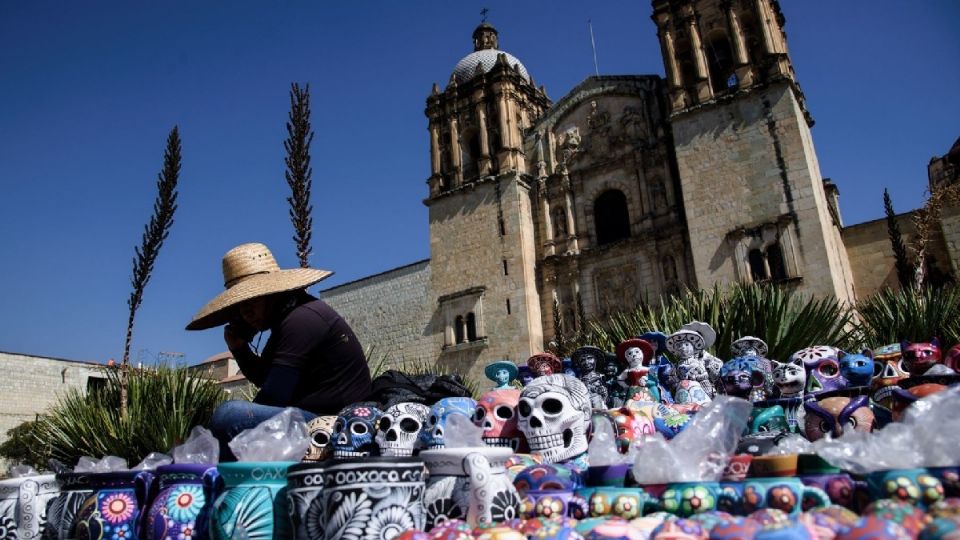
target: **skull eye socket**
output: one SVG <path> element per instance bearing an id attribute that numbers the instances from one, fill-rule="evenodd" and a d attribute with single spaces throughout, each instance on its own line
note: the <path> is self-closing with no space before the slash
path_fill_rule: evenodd
<path id="1" fill-rule="evenodd" d="M 387 431 L 390 427 L 392 423 L 389 417 L 384 416 L 380 419 L 379 424 L 379 429 L 382 431 Z"/>
<path id="2" fill-rule="evenodd" d="M 525 401 L 521 401 L 518 406 L 518 410 L 521 416 L 526 417 L 530 415 L 532 411 L 531 407 L 529 403 Z"/>
<path id="3" fill-rule="evenodd" d="M 514 413 L 513 408 L 506 406 L 498 406 L 495 410 L 496 416 L 500 419 L 507 420 L 513 417 Z"/>
<path id="4" fill-rule="evenodd" d="M 823 362 L 818 368 L 818 373 L 825 377 L 832 378 L 836 376 L 839 372 L 839 368 L 835 362 Z"/>
<path id="5" fill-rule="evenodd" d="M 557 399 L 553 398 L 547 398 L 543 403 L 542 407 L 545 412 L 552 415 L 557 414 L 561 412 L 563 408 L 563 404 Z"/>
<path id="6" fill-rule="evenodd" d="M 339 433 L 343 431 L 345 426 L 343 421 L 338 419 L 335 423 L 334 430 L 335 433 Z"/>
<path id="7" fill-rule="evenodd" d="M 411 418 L 405 418 L 400 421 L 400 427 L 404 432 L 411 433 L 415 433 L 419 431 L 420 427 L 419 423 L 415 420 Z"/>
<path id="8" fill-rule="evenodd" d="M 486 413 L 484 409 L 481 407 L 477 407 L 474 412 L 474 419 L 475 421 L 479 421 L 483 419 Z"/>
<path id="9" fill-rule="evenodd" d="M 318 432 L 313 435 L 313 444 L 319 447 L 323 447 L 328 445 L 330 441 L 330 437 L 326 433 L 322 432 Z"/>
<path id="10" fill-rule="evenodd" d="M 907 372 L 907 370 L 905 366 L 904 362 L 902 359 L 897 362 L 897 369 L 901 372 Z"/>
<path id="11" fill-rule="evenodd" d="M 429 426 L 433 426 L 437 424 L 438 420 L 438 419 L 436 415 L 430 415 L 428 419 L 428 424 Z"/>
<path id="12" fill-rule="evenodd" d="M 368 429 L 366 425 L 359 422 L 351 424 L 350 428 L 351 432 L 356 435 L 363 435 L 368 433 Z"/>

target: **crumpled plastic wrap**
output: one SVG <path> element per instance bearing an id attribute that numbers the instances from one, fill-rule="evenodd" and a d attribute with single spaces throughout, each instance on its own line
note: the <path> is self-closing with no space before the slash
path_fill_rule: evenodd
<path id="1" fill-rule="evenodd" d="M 891 423 L 881 430 L 871 433 L 849 431 L 837 439 L 822 439 L 812 444 L 813 452 L 838 467 L 859 474 L 863 474 L 881 470 L 960 465 L 960 457 L 956 437 L 960 432 L 960 386 L 955 386 L 917 401 L 907 410 L 902 422 Z"/>
<path id="2" fill-rule="evenodd" d="M 186 441 L 182 444 L 173 448 L 171 453 L 173 457 L 173 462 L 180 464 L 186 463 L 199 464 L 217 464 L 219 459 L 220 450 L 218 441 L 209 430 L 201 426 L 195 426 L 191 431 Z"/>
<path id="3" fill-rule="evenodd" d="M 166 454 L 157 452 L 152 452 L 137 465 L 130 470 L 139 471 L 149 470 L 151 471 L 161 466 L 167 465 L 173 462 L 173 458 Z"/>
<path id="4" fill-rule="evenodd" d="M 632 456 L 619 453 L 617 446 L 617 435 L 614 427 L 610 422 L 604 421 L 594 423 L 592 436 L 588 448 L 588 460 L 591 466 L 610 466 L 628 462 Z"/>
<path id="5" fill-rule="evenodd" d="M 242 431 L 227 444 L 238 461 L 298 461 L 302 458 L 310 444 L 310 439 L 306 423 L 300 411 L 294 408 L 286 408 L 280 413 L 266 420 L 253 428 Z"/>
<path id="6" fill-rule="evenodd" d="M 703 407 L 693 418 L 688 426 L 668 442 L 660 436 L 649 438 L 638 449 L 631 473 L 640 485 L 687 481 L 715 481 L 720 479 L 731 454 L 735 452 L 741 434 L 745 429 L 752 407 L 751 403 L 743 399 L 727 396 L 717 396 L 714 400 Z"/>
<path id="7" fill-rule="evenodd" d="M 128 465 L 126 460 L 117 456 L 106 456 L 99 460 L 88 456 L 84 456 L 79 459 L 73 471 L 77 473 L 102 473 L 122 471 L 128 470 Z"/>
<path id="8" fill-rule="evenodd" d="M 454 414 L 449 416 L 446 421 L 446 430 L 444 434 L 445 446 L 449 448 L 458 448 L 481 447 L 486 446 L 482 438 L 483 428 L 475 425 L 471 420 L 461 415 Z"/>
<path id="9" fill-rule="evenodd" d="M 20 478 L 30 476 L 34 476 L 39 474 L 32 466 L 26 465 L 14 465 L 8 469 L 8 475 L 12 478 Z"/>

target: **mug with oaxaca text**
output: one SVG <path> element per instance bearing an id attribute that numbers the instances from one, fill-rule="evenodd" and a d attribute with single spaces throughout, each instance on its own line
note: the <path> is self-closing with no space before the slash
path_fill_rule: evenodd
<path id="1" fill-rule="evenodd" d="M 219 475 L 217 490 L 220 494 L 216 497 L 210 517 L 210 532 L 213 540 L 224 540 L 236 538 L 290 538 L 292 530 L 286 494 L 288 468 L 298 462 L 236 462 L 219 464 L 217 468 Z"/>

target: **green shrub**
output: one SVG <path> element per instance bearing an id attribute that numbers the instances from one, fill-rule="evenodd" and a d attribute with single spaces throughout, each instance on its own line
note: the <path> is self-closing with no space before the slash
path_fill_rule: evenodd
<path id="1" fill-rule="evenodd" d="M 41 444 L 37 434 L 38 421 L 27 421 L 7 431 L 7 440 L 0 444 L 0 456 L 6 459 L 12 464 L 22 464 L 31 466 L 39 471 L 47 468 L 47 462 L 49 455 L 45 446 Z"/>
<path id="2" fill-rule="evenodd" d="M 935 288 L 927 286 L 918 291 L 912 287 L 895 290 L 884 288 L 874 295 L 859 302 L 856 307 L 860 317 L 858 328 L 860 340 L 874 348 L 903 340 L 916 341 L 926 341 L 933 337 L 938 337 L 944 349 L 960 341 L 960 289 L 954 286 Z"/>

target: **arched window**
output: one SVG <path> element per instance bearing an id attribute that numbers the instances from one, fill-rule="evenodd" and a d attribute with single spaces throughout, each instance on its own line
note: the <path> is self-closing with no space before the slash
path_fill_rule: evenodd
<path id="1" fill-rule="evenodd" d="M 776 280 L 783 280 L 788 278 L 784 259 L 781 247 L 776 241 L 766 249 L 766 256 L 770 272 L 771 279 Z"/>
<path id="2" fill-rule="evenodd" d="M 467 341 L 477 341 L 476 323 L 475 316 L 472 312 L 467 314 L 466 321 L 466 327 Z"/>
<path id="3" fill-rule="evenodd" d="M 561 238 L 567 236 L 566 219 L 566 214 L 564 208 L 559 206 L 551 209 L 551 217 L 553 229 L 553 234 L 554 238 Z"/>
<path id="4" fill-rule="evenodd" d="M 455 343 L 457 344 L 464 343 L 465 339 L 464 331 L 465 331 L 464 319 L 463 316 L 457 316 L 455 320 L 455 329 L 454 327 L 455 335 Z"/>
<path id="5" fill-rule="evenodd" d="M 769 276 L 767 270 L 764 254 L 760 249 L 753 249 L 748 253 L 748 258 L 752 280 L 755 282 L 766 280 Z"/>
<path id="6" fill-rule="evenodd" d="M 601 194 L 594 203 L 594 212 L 597 240 L 598 245 L 604 245 L 622 239 L 630 237 L 630 223 L 626 197 L 620 190 L 608 190 Z"/>
<path id="7" fill-rule="evenodd" d="M 716 33 L 711 36 L 707 43 L 706 52 L 708 67 L 712 85 L 714 92 L 718 93 L 728 88 L 728 83 L 734 73 L 732 51 L 731 46 L 725 34 L 721 33 Z"/>

